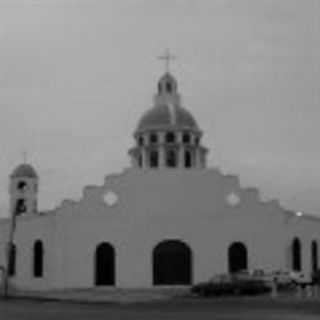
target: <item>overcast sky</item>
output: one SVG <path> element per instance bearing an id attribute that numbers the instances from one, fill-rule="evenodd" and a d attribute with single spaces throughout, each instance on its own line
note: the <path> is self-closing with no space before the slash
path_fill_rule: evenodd
<path id="1" fill-rule="evenodd" d="M 320 18 L 320 1 L 316 0 L 166 0 L 0 0 L 0 216 L 6 216 L 8 205 L 8 176 L 21 161 L 23 149 L 28 151 L 28 158 L 40 175 L 39 209 L 51 209 L 66 198 L 79 199 L 83 187 L 88 184 L 102 184 L 105 175 L 120 171 L 129 166 L 128 150 L 133 144 L 132 134 L 141 115 L 151 106 L 158 79 L 164 71 L 163 64 L 156 58 L 168 47 L 178 57 L 172 66 L 172 73 L 176 76 L 185 107 L 192 112 L 205 134 L 202 142 L 210 149 L 209 166 L 219 167 L 223 172 L 239 175 L 242 186 L 255 186 L 260 189 L 263 199 L 278 198 L 286 208 L 320 214 L 320 103 Z"/>

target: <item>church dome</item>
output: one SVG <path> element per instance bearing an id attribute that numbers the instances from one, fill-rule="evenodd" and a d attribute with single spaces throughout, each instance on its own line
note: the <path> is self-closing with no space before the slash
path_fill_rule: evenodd
<path id="1" fill-rule="evenodd" d="M 192 114 L 182 106 L 180 95 L 178 91 L 178 84 L 174 76 L 167 71 L 158 81 L 157 92 L 154 96 L 154 105 L 142 115 L 138 123 L 134 136 L 136 143 L 135 147 L 131 148 L 129 152 L 134 167 L 146 169 L 166 168 L 170 169 L 177 168 L 181 169 L 204 168 L 206 165 L 206 157 L 207 149 L 201 145 L 202 132 Z"/>
<path id="2" fill-rule="evenodd" d="M 12 178 L 26 178 L 24 177 L 31 178 L 36 178 L 38 177 L 36 172 L 34 168 L 31 165 L 24 163 L 15 168 L 12 174 L 11 175 Z"/>
<path id="3" fill-rule="evenodd" d="M 155 130 L 162 129 L 167 129 L 171 128 L 180 129 L 184 129 L 199 130 L 198 126 L 196 121 L 189 111 L 179 106 L 172 106 L 169 104 L 161 104 L 163 105 L 158 105 L 147 111 L 141 118 L 138 124 L 137 131 Z"/>
<path id="4" fill-rule="evenodd" d="M 138 124 L 136 132 L 142 132 L 150 130 L 185 129 L 199 131 L 197 123 L 191 113 L 181 106 L 180 97 L 178 91 L 178 87 L 176 79 L 168 71 L 158 80 L 158 90 L 154 100 L 154 106 L 143 114 Z"/>

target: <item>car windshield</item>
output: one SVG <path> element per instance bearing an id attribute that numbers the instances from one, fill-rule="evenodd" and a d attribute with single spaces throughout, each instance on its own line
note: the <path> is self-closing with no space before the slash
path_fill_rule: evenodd
<path id="1" fill-rule="evenodd" d="M 262 270 L 254 270 L 252 274 L 254 275 L 252 276 L 263 276 L 264 275 L 264 271 Z"/>
<path id="2" fill-rule="evenodd" d="M 222 275 L 217 275 L 213 276 L 210 280 L 210 282 L 218 283 L 221 282 L 225 282 L 230 281 L 230 276 L 226 274 L 220 274 Z"/>

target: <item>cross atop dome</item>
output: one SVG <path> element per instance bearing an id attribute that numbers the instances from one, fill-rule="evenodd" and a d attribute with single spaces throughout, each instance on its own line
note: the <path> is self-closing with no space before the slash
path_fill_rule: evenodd
<path id="1" fill-rule="evenodd" d="M 22 153 L 22 155 L 23 163 L 26 164 L 27 163 L 28 155 L 27 151 L 25 149 Z"/>
<path id="2" fill-rule="evenodd" d="M 166 49 L 165 53 L 157 58 L 160 60 L 163 60 L 165 64 L 165 70 L 168 74 L 170 70 L 170 62 L 171 60 L 175 60 L 177 58 L 171 54 L 169 49 Z"/>

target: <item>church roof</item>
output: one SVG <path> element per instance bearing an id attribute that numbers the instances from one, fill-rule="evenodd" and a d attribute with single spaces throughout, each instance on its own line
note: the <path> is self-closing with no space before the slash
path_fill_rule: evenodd
<path id="1" fill-rule="evenodd" d="M 34 168 L 29 164 L 24 163 L 16 167 L 11 175 L 12 178 L 26 178 L 24 177 L 31 178 L 37 178 L 38 176 Z"/>
<path id="2" fill-rule="evenodd" d="M 198 126 L 196 121 L 189 111 L 179 106 L 171 106 L 168 104 L 161 104 L 163 105 L 158 105 L 147 111 L 141 118 L 139 122 L 137 127 L 137 131 L 142 131 L 156 129 L 164 129 L 173 128 L 190 129 L 199 130 Z"/>

